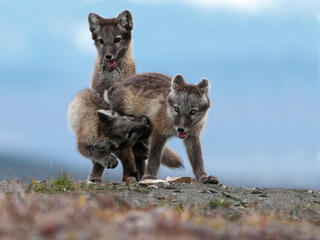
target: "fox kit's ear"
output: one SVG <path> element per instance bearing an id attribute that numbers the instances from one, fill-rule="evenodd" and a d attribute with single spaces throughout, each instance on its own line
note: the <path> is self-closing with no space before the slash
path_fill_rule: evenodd
<path id="1" fill-rule="evenodd" d="M 209 83 L 208 79 L 204 78 L 197 86 L 199 90 L 200 89 L 201 92 L 207 95 L 209 94 L 210 86 L 210 81 Z"/>
<path id="2" fill-rule="evenodd" d="M 126 10 L 122 12 L 118 15 L 117 20 L 118 24 L 123 28 L 127 29 L 127 30 L 131 31 L 133 27 L 133 21 L 131 13 L 127 10 Z"/>
<path id="3" fill-rule="evenodd" d="M 182 86 L 185 85 L 185 82 L 181 74 L 178 74 L 176 75 L 172 78 L 171 87 L 172 90 L 176 90 Z"/>
<path id="4" fill-rule="evenodd" d="M 115 115 L 113 114 L 112 110 L 108 110 L 101 109 L 97 110 L 97 114 L 99 118 L 100 121 L 102 122 L 109 121 L 113 121 L 111 120 L 115 119 Z"/>
<path id="5" fill-rule="evenodd" d="M 98 15 L 94 13 L 90 13 L 88 17 L 89 26 L 90 30 L 92 33 L 100 30 L 100 21 L 101 17 Z"/>

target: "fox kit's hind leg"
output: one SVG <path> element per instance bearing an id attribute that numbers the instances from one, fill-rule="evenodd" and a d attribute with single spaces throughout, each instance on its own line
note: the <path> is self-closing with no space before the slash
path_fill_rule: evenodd
<path id="1" fill-rule="evenodd" d="M 132 148 L 128 148 L 124 149 L 115 151 L 115 153 L 120 160 L 122 164 L 123 168 L 123 174 L 122 181 L 126 181 L 128 177 L 134 177 L 138 180 L 137 170 L 136 167 L 135 162 L 135 158 L 133 153 Z"/>
<path id="2" fill-rule="evenodd" d="M 142 177 L 144 173 L 145 169 L 145 161 L 148 157 L 148 148 L 147 143 L 148 145 L 148 139 L 144 139 L 139 141 L 134 145 L 132 149 L 134 154 L 136 167 L 137 171 L 138 180 L 140 180 Z"/>
<path id="3" fill-rule="evenodd" d="M 146 171 L 142 179 L 157 179 L 157 177 L 160 165 L 162 154 L 165 144 L 167 140 L 167 136 L 158 134 L 159 133 L 153 132 L 151 136 L 151 139 L 149 153 L 149 159 Z"/>
<path id="4" fill-rule="evenodd" d="M 198 135 L 189 135 L 185 140 L 184 142 L 186 147 L 189 159 L 193 169 L 194 174 L 197 180 L 203 183 L 205 183 L 218 184 L 218 180 L 216 177 L 212 176 L 208 176 L 204 169 L 204 163 L 203 163 L 201 147 L 200 138 Z"/>

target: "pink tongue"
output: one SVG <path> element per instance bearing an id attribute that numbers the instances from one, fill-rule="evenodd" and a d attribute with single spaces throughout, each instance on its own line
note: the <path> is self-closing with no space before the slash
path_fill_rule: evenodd
<path id="1" fill-rule="evenodd" d="M 178 132 L 178 137 L 181 138 L 185 138 L 187 134 L 186 132 Z"/>
<path id="2" fill-rule="evenodd" d="M 108 61 L 109 68 L 110 67 L 114 67 L 116 64 L 116 60 L 115 59 Z"/>

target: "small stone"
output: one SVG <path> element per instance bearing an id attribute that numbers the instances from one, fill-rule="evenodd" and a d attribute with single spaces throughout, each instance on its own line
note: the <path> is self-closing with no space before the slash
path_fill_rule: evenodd
<path id="1" fill-rule="evenodd" d="M 146 188 L 153 190 L 157 190 L 158 188 L 158 186 L 154 185 L 150 185 Z"/>
<path id="2" fill-rule="evenodd" d="M 160 186 L 157 184 L 162 183 L 166 183 L 166 181 L 159 179 L 154 179 L 156 180 L 150 179 L 145 179 L 147 180 L 143 180 L 139 182 L 139 185 L 146 187 L 152 185 L 156 185 Z"/>
<path id="3" fill-rule="evenodd" d="M 136 178 L 134 177 L 129 177 L 126 179 L 126 183 L 130 184 L 137 183 Z"/>
<path id="4" fill-rule="evenodd" d="M 200 192 L 201 193 L 202 193 L 207 194 L 205 193 L 211 194 L 211 191 L 207 190 L 209 189 L 205 189 Z"/>
<path id="5" fill-rule="evenodd" d="M 307 192 L 311 194 L 313 193 L 313 190 L 308 190 Z"/>
<path id="6" fill-rule="evenodd" d="M 209 193 L 207 194 L 217 193 L 217 191 L 210 189 L 204 189 L 204 190 L 200 192 L 202 193 Z"/>
<path id="7" fill-rule="evenodd" d="M 98 183 L 90 180 L 87 180 L 86 183 L 87 185 L 96 184 Z"/>
<path id="8" fill-rule="evenodd" d="M 160 182 L 156 184 L 158 187 L 167 189 L 170 185 L 168 182 Z"/>
<path id="9" fill-rule="evenodd" d="M 258 188 L 254 188 L 251 192 L 253 194 L 263 194 L 263 191 Z"/>
<path id="10" fill-rule="evenodd" d="M 246 207 L 250 206 L 249 205 L 247 201 L 248 200 L 243 200 L 240 202 L 241 206 Z"/>
<path id="11" fill-rule="evenodd" d="M 168 184 L 170 185 L 164 187 L 162 188 L 174 190 L 177 188 L 171 184 Z"/>
<path id="12" fill-rule="evenodd" d="M 170 183 L 191 183 L 192 181 L 191 177 L 168 177 L 170 176 L 166 177 L 166 181 Z"/>
<path id="13" fill-rule="evenodd" d="M 158 198 L 156 199 L 161 200 L 165 200 L 166 198 L 166 196 L 160 196 L 162 195 L 156 197 Z"/>

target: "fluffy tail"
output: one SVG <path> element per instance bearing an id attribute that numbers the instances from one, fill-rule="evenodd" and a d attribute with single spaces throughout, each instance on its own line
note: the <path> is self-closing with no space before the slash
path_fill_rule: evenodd
<path id="1" fill-rule="evenodd" d="M 166 146 L 165 147 L 163 151 L 161 162 L 164 165 L 170 168 L 180 168 L 184 167 L 182 161 L 182 159 L 170 148 Z"/>

